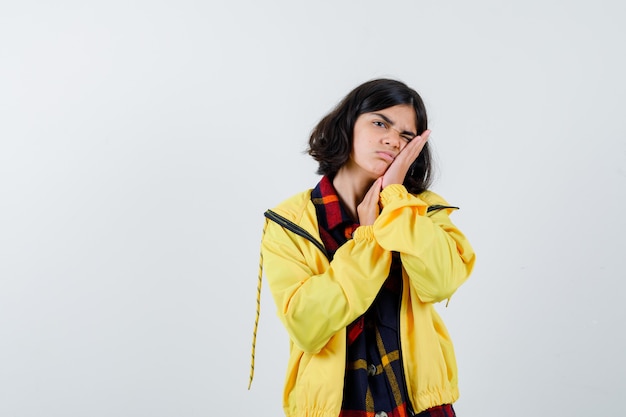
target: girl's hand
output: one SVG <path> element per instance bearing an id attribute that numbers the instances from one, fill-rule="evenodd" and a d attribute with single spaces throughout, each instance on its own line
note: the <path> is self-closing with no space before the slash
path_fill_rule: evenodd
<path id="1" fill-rule="evenodd" d="M 379 195 L 381 190 L 382 178 L 380 176 L 372 185 L 357 208 L 357 213 L 360 225 L 372 225 L 378 216 L 379 214 Z"/>
<path id="2" fill-rule="evenodd" d="M 390 165 L 382 178 L 382 188 L 384 188 L 388 185 L 393 184 L 402 184 L 407 173 L 412 163 L 416 160 L 427 141 L 430 134 L 430 130 L 426 130 L 421 135 L 417 136 L 406 145 Z"/>

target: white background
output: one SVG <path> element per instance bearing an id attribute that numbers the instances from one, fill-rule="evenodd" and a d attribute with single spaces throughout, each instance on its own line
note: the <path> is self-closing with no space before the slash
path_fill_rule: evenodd
<path id="1" fill-rule="evenodd" d="M 376 76 L 398 78 L 421 92 L 428 109 L 439 175 L 432 189 L 462 208 L 452 218 L 474 244 L 478 260 L 472 277 L 454 296 L 448 308 L 438 306 L 454 339 L 459 363 L 461 398 L 456 405 L 459 416 L 620 415 L 621 396 L 626 389 L 624 280 L 626 177 L 626 58 L 626 3 L 617 0 L 571 1 L 370 1 L 117 1 L 3 1 L 0 14 L 0 416 L 280 416 L 287 336 L 278 322 L 269 291 L 264 287 L 253 390 L 247 388 L 263 210 L 318 182 L 313 161 L 303 154 L 311 127 L 353 87 Z"/>

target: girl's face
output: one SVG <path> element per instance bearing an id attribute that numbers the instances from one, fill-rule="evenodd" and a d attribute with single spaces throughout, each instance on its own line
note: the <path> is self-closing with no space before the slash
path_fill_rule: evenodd
<path id="1" fill-rule="evenodd" d="M 355 123 L 353 135 L 353 144 L 350 158 L 346 164 L 348 168 L 357 172 L 361 172 L 373 180 L 382 176 L 395 158 L 417 134 L 416 121 L 416 114 L 413 107 L 408 104 L 401 104 L 376 111 L 359 115 Z"/>

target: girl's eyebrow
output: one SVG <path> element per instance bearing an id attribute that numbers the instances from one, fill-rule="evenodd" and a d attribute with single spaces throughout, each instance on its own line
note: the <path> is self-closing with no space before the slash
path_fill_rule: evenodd
<path id="1" fill-rule="evenodd" d="M 416 137 L 417 135 L 418 134 L 410 131 L 400 131 L 395 128 L 395 123 L 385 115 L 378 113 L 371 113 L 374 115 L 381 118 L 387 123 L 395 130 L 402 135 L 409 135 L 412 137 Z"/>

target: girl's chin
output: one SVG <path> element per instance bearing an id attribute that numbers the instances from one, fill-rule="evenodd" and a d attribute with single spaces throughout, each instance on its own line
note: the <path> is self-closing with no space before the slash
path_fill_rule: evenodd
<path id="1" fill-rule="evenodd" d="M 387 170 L 388 166 L 383 166 L 385 167 L 377 167 L 371 170 L 371 173 L 374 179 L 376 179 L 384 175 Z"/>
<path id="2" fill-rule="evenodd" d="M 368 168 L 362 167 L 359 169 L 351 171 L 351 175 L 355 175 L 359 177 L 365 178 L 366 177 L 373 182 L 374 181 L 384 175 L 387 170 L 388 166 L 387 164 L 375 164 L 377 165 L 366 167 Z"/>

